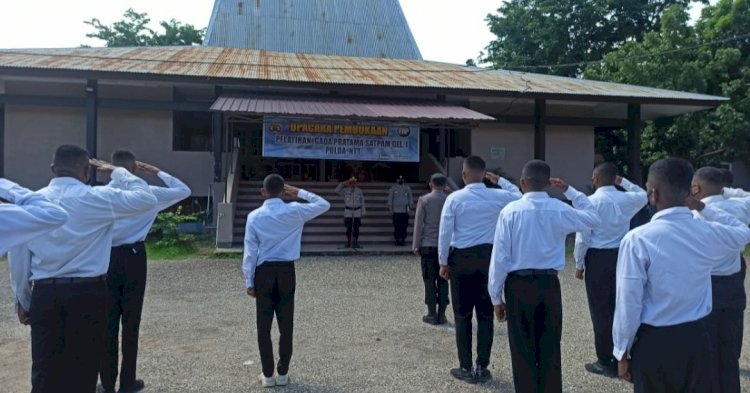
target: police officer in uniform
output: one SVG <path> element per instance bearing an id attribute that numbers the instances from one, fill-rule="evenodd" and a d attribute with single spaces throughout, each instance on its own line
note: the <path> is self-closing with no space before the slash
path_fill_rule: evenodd
<path id="1" fill-rule="evenodd" d="M 344 223 L 346 227 L 346 235 L 347 239 L 346 248 L 361 248 L 358 242 L 361 220 L 365 214 L 365 201 L 363 193 L 361 189 L 357 187 L 357 179 L 353 177 L 348 180 L 339 184 L 335 191 L 344 197 L 345 208 L 344 209 Z"/>
<path id="2" fill-rule="evenodd" d="M 409 219 L 409 213 L 413 207 L 413 197 L 412 192 L 409 186 L 404 184 L 403 176 L 399 176 L 397 180 L 397 184 L 392 186 L 389 191 L 388 206 L 393 219 L 395 246 L 404 246 L 407 235 L 407 230 Z"/>

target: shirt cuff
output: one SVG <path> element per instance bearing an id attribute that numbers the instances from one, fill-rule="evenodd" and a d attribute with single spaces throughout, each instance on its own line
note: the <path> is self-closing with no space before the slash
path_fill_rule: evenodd
<path id="1" fill-rule="evenodd" d="M 575 262 L 577 271 L 578 270 L 584 270 L 584 264 L 585 266 L 584 260 L 576 260 Z"/>
<path id="2" fill-rule="evenodd" d="M 565 196 L 571 201 L 581 193 L 573 187 L 569 185 L 567 190 L 564 193 Z"/>
<path id="3" fill-rule="evenodd" d="M 627 179 L 628 178 L 622 177 L 620 186 L 626 189 L 631 188 L 633 185 L 634 184 Z"/>
<path id="4" fill-rule="evenodd" d="M 20 186 L 13 182 L 9 180 L 5 179 L 0 179 L 0 198 L 4 199 L 11 202 L 15 203 L 17 198 L 20 196 L 12 190 L 17 190 Z"/>
<path id="5" fill-rule="evenodd" d="M 502 297 L 502 295 L 498 296 L 492 294 L 490 295 L 493 306 L 497 306 L 502 304 L 504 303 Z M 505 289 L 501 287 L 500 290 L 500 294 Z"/>
<path id="6" fill-rule="evenodd" d="M 122 183 L 132 180 L 132 177 L 136 177 L 135 176 L 125 169 L 121 167 L 117 167 L 110 175 L 111 179 L 115 182 Z"/>
<path id="7" fill-rule="evenodd" d="M 621 361 L 626 354 L 627 352 L 627 350 L 620 349 L 618 348 L 614 348 L 613 352 L 613 356 L 619 361 Z"/>
<path id="8" fill-rule="evenodd" d="M 254 277 L 249 277 L 251 278 L 246 278 L 246 288 L 254 288 Z"/>
<path id="9" fill-rule="evenodd" d="M 159 171 L 157 174 L 157 178 L 158 176 L 161 180 L 165 181 L 170 179 L 174 177 L 163 171 Z"/>
<path id="10" fill-rule="evenodd" d="M 298 193 L 298 198 L 308 201 L 309 201 L 310 197 L 310 192 L 307 191 L 303 189 L 300 189 Z"/>

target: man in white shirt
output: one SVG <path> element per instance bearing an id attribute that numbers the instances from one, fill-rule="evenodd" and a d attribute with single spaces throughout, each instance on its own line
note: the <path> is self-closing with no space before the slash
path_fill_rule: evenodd
<path id="1" fill-rule="evenodd" d="M 29 242 L 27 246 L 29 258 L 11 259 L 11 277 L 19 304 L 19 320 L 31 324 L 32 354 L 32 392 L 72 392 L 95 393 L 106 321 L 106 281 L 114 223 L 118 220 L 150 210 L 156 203 L 156 199 L 146 183 L 122 168 L 116 168 L 94 160 L 90 162 L 103 172 L 111 172 L 112 179 L 127 185 L 121 190 L 88 186 L 90 167 L 88 152 L 77 146 L 64 145 L 56 150 L 52 167 L 55 177 L 40 193 L 63 208 L 71 216 L 65 225 L 47 235 Z"/>
<path id="2" fill-rule="evenodd" d="M 0 198 L 9 203 L 0 202 L 0 257 L 13 247 L 45 234 L 65 224 L 68 219 L 68 215 L 63 209 L 49 201 L 43 196 L 20 186 L 4 178 L 0 178 Z"/>
<path id="3" fill-rule="evenodd" d="M 159 212 L 190 196 L 191 191 L 183 182 L 151 165 L 136 161 L 135 154 L 126 150 L 116 150 L 111 157 L 112 165 L 126 169 L 132 173 L 141 172 L 159 177 L 167 187 L 148 186 L 158 201 L 155 207 L 146 212 L 118 220 L 114 226 L 110 263 L 107 275 L 108 296 L 107 301 L 107 329 L 100 373 L 103 393 L 114 393 L 118 376 L 119 328 L 122 323 L 122 360 L 119 374 L 120 384 L 119 393 L 130 393 L 140 391 L 145 387 L 145 383 L 136 377 L 139 332 L 147 277 L 147 257 L 144 241 Z M 113 179 L 107 186 L 116 189 L 125 189 L 127 185 Z"/>
<path id="4" fill-rule="evenodd" d="M 559 179 L 550 178 L 551 169 L 544 161 L 532 160 L 524 166 L 521 178 L 521 187 L 524 192 L 523 198 L 508 205 L 500 214 L 496 224 L 488 287 L 498 322 L 508 322 L 508 335 L 515 388 L 517 392 L 562 392 L 561 362 L 562 305 L 560 284 L 557 275 L 565 266 L 565 239 L 572 232 L 588 230 L 600 224 L 600 220 L 593 206 L 585 195 Z M 559 189 L 573 202 L 573 207 L 549 196 L 545 191 L 550 185 Z"/>
<path id="5" fill-rule="evenodd" d="M 602 221 L 600 225 L 590 230 L 577 233 L 574 254 L 576 265 L 576 277 L 583 280 L 585 270 L 585 285 L 594 334 L 594 341 L 597 361 L 584 365 L 587 371 L 612 377 L 617 377 L 617 362 L 612 355 L 613 346 L 612 339 L 612 326 L 614 315 L 616 292 L 616 283 L 615 276 L 620 242 L 630 228 L 631 219 L 648 203 L 645 190 L 618 175 L 616 166 L 611 163 L 602 163 L 593 170 L 592 182 L 596 190 L 589 200 Z M 620 191 L 614 186 L 620 186 L 625 192 Z"/>
<path id="6" fill-rule="evenodd" d="M 711 392 L 711 346 L 706 320 L 712 309 L 711 272 L 720 262 L 738 255 L 750 240 L 750 228 L 730 215 L 690 197 L 693 168 L 686 160 L 666 157 L 650 166 L 647 187 L 650 203 L 657 211 L 651 222 L 628 233 L 621 244 L 617 270 L 617 296 L 613 329 L 614 355 L 619 361 L 619 376 L 635 383 L 634 392 Z M 706 220 L 695 220 L 690 209 L 699 211 Z"/>
<path id="7" fill-rule="evenodd" d="M 743 318 L 746 305 L 743 264 L 741 252 L 722 261 L 712 268 L 712 310 L 707 321 L 712 344 L 712 380 L 715 392 L 740 392 L 740 373 L 739 360 L 741 353 L 744 323 Z M 704 167 L 696 171 L 692 181 L 691 192 L 694 197 L 709 206 L 720 209 L 746 224 L 750 223 L 750 205 L 740 198 L 727 198 L 723 195 L 726 175 L 721 169 L 710 167 Z M 694 212 L 698 219 L 703 219 L 702 213 Z"/>
<path id="8" fill-rule="evenodd" d="M 293 350 L 294 297 L 296 289 L 296 281 L 294 261 L 300 258 L 301 238 L 304 224 L 329 210 L 331 204 L 315 194 L 285 184 L 281 176 L 274 174 L 265 178 L 261 192 L 266 200 L 262 206 L 248 215 L 245 234 L 243 268 L 248 295 L 256 299 L 256 317 L 258 344 L 262 366 L 261 383 L 264 387 L 283 386 L 288 384 L 288 372 Z M 275 366 L 271 336 L 271 330 L 274 314 L 277 320 L 280 334 L 279 341 L 279 361 Z M 284 203 L 281 196 L 308 201 L 308 203 Z M 277 377 L 273 378 L 275 367 L 277 372 Z"/>
<path id="9" fill-rule="evenodd" d="M 448 196 L 443 207 L 439 227 L 438 244 L 439 274 L 444 279 L 449 280 L 455 323 L 455 330 L 459 367 L 450 370 L 452 377 L 471 383 L 490 381 L 492 376 L 488 369 L 493 341 L 494 329 L 492 305 L 487 288 L 487 284 L 494 226 L 501 210 L 509 203 L 520 198 L 521 194 L 517 187 L 505 179 L 485 171 L 486 167 L 484 160 L 477 156 L 471 156 L 464 159 L 462 176 L 466 187 Z M 477 346 L 476 367 L 472 370 L 472 320 L 475 310 L 477 318 Z M 483 182 L 484 177 L 496 184 L 500 185 L 503 189 L 488 188 Z"/>

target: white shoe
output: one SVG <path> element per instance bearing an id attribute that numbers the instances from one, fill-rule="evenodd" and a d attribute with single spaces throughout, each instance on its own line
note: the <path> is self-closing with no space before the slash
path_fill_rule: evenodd
<path id="1" fill-rule="evenodd" d="M 277 375 L 276 380 L 276 385 L 279 386 L 284 386 L 288 385 L 289 381 L 289 377 L 288 374 L 286 375 Z"/>
<path id="2" fill-rule="evenodd" d="M 261 373 L 259 377 L 261 383 L 264 388 L 271 388 L 276 386 L 276 380 L 272 377 L 266 377 Z"/>

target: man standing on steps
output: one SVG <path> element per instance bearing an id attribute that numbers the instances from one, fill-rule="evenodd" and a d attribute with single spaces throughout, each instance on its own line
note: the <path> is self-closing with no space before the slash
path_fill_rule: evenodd
<path id="1" fill-rule="evenodd" d="M 448 303 L 449 289 L 448 282 L 439 275 L 438 250 L 438 240 L 440 219 L 442 210 L 448 195 L 445 191 L 447 180 L 444 175 L 437 173 L 431 176 L 430 183 L 431 193 L 420 197 L 417 204 L 413 236 L 413 251 L 416 256 L 421 258 L 421 267 L 425 290 L 425 303 L 428 309 L 428 314 L 422 317 L 423 322 L 434 325 L 439 325 L 447 323 L 445 313 Z"/>
<path id="2" fill-rule="evenodd" d="M 577 233 L 576 237 L 574 255 L 576 266 L 576 279 L 585 280 L 585 285 L 594 334 L 594 343 L 597 361 L 584 365 L 587 371 L 613 378 L 617 377 L 617 360 L 613 357 L 612 326 L 615 309 L 617 260 L 620 242 L 629 230 L 631 220 L 648 202 L 645 190 L 618 175 L 616 166 L 609 162 L 598 165 L 593 171 L 592 182 L 596 192 L 588 198 L 602 221 L 600 225 L 592 229 Z M 626 192 L 619 191 L 616 186 L 622 187 Z"/>
<path id="3" fill-rule="evenodd" d="M 338 185 L 335 191 L 344 197 L 344 222 L 346 229 L 346 235 L 347 239 L 346 248 L 360 248 L 358 241 L 359 237 L 361 221 L 365 214 L 365 199 L 362 190 L 357 185 L 357 179 L 353 177 L 348 180 L 343 182 Z"/>
<path id="4" fill-rule="evenodd" d="M 403 176 L 399 176 L 397 183 L 391 187 L 389 191 L 388 204 L 389 211 L 392 215 L 393 219 L 395 246 L 404 246 L 407 235 L 407 230 L 409 219 L 409 212 L 414 208 L 412 191 L 409 186 L 404 184 Z"/>
<path id="5" fill-rule="evenodd" d="M 283 178 L 275 173 L 265 178 L 261 192 L 265 200 L 264 205 L 248 214 L 245 234 L 243 268 L 248 296 L 255 298 L 258 345 L 262 366 L 261 383 L 263 387 L 285 386 L 289 383 L 288 372 L 293 350 L 294 302 L 296 287 L 296 279 L 294 262 L 300 258 L 301 238 L 304 224 L 329 210 L 330 203 L 315 194 L 285 184 Z M 271 330 L 275 314 L 279 329 L 279 361 L 275 365 L 271 335 Z M 282 196 L 304 200 L 309 203 L 283 203 Z M 272 378 L 276 367 L 277 377 Z"/>
<path id="6" fill-rule="evenodd" d="M 147 276 L 147 259 L 144 241 L 159 212 L 190 196 L 191 191 L 183 182 L 151 165 L 136 161 L 135 155 L 131 151 L 120 150 L 113 152 L 111 157 L 112 165 L 126 169 L 132 173 L 140 171 L 146 174 L 157 175 L 167 187 L 148 186 L 157 200 L 157 205 L 147 212 L 116 221 L 114 227 L 110 262 L 107 277 L 108 294 L 107 303 L 107 317 L 108 321 L 100 371 L 101 391 L 105 393 L 114 393 L 118 374 L 119 338 L 120 323 L 122 326 L 122 360 L 119 374 L 120 384 L 119 393 L 137 392 L 145 387 L 144 381 L 136 378 L 139 333 Z M 107 186 L 114 189 L 123 189 L 125 185 L 113 179 Z"/>
<path id="7" fill-rule="evenodd" d="M 455 321 L 455 329 L 459 366 L 449 371 L 453 377 L 470 383 L 485 382 L 491 380 L 491 374 L 488 369 L 493 341 L 493 308 L 487 288 L 492 243 L 498 216 L 503 208 L 509 203 L 522 197 L 518 188 L 507 180 L 486 171 L 485 161 L 477 156 L 471 156 L 464 159 L 462 176 L 466 187 L 448 196 L 442 211 L 439 231 L 438 252 L 441 277 L 450 281 L 450 289 Z M 475 309 L 478 321 L 476 369 L 472 370 L 472 320 Z M 485 176 L 493 183 L 501 185 L 502 189 L 489 188 L 482 183 Z"/>

